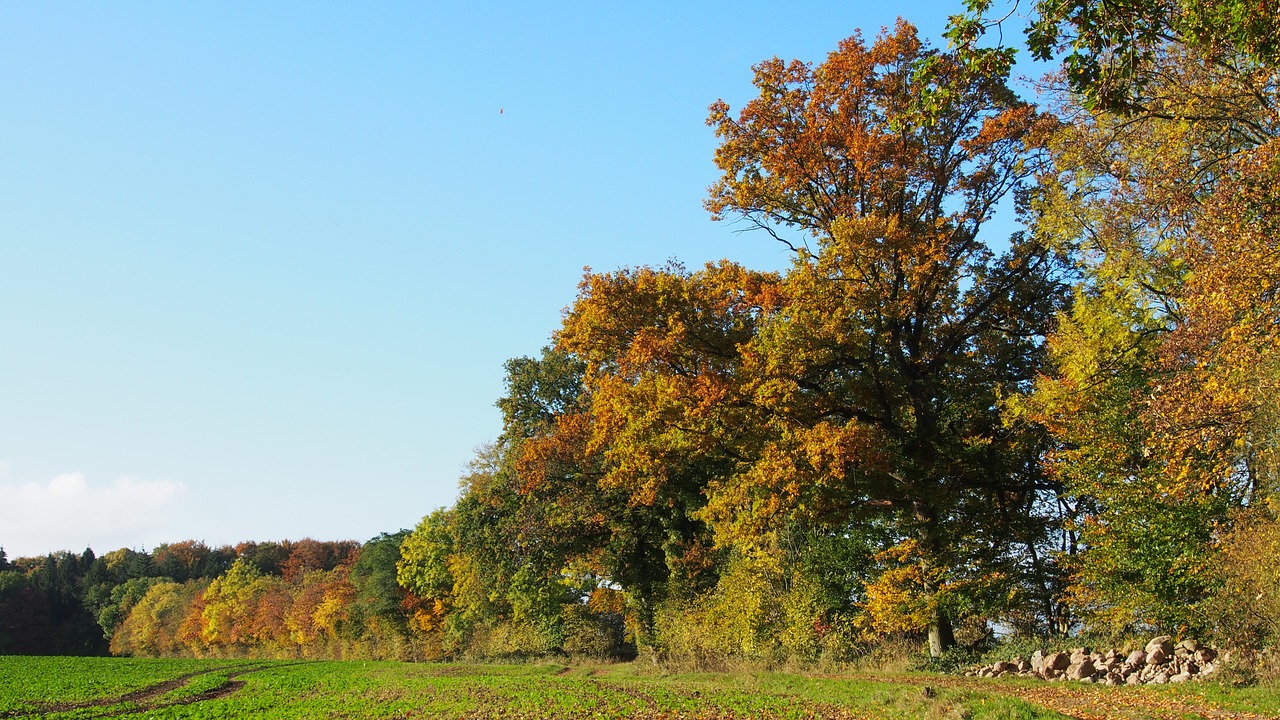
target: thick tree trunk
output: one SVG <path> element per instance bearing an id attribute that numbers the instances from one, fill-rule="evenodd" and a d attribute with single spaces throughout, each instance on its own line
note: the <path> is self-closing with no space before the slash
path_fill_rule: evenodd
<path id="1" fill-rule="evenodd" d="M 915 519 L 919 523 L 917 531 L 920 539 L 922 552 L 921 567 L 924 585 L 924 591 L 935 603 L 938 590 L 934 581 L 933 567 L 943 555 L 942 550 L 943 544 L 937 514 L 931 506 L 922 501 L 916 501 L 914 505 Z M 930 656 L 937 659 L 956 644 L 951 619 L 948 613 L 940 608 L 935 608 L 933 619 L 928 628 L 928 639 Z"/>
<path id="2" fill-rule="evenodd" d="M 944 613 L 939 610 L 928 630 L 928 639 L 930 656 L 934 658 L 940 658 L 945 652 L 956 644 L 951 619 Z"/>

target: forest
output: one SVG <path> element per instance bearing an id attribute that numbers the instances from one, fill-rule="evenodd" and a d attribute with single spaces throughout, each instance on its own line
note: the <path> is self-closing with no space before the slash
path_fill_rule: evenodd
<path id="1" fill-rule="evenodd" d="M 1034 1 L 1025 43 L 1032 56 L 1060 66 L 1029 89 L 1011 79 L 1015 48 L 991 43 L 1007 9 L 989 0 L 967 0 L 951 20 L 946 49 L 932 45 L 905 20 L 870 39 L 855 33 L 818 62 L 769 58 L 751 68 L 756 96 L 739 109 L 717 100 L 707 112 L 719 175 L 702 202 L 711 216 L 745 230 L 743 242 L 783 243 L 793 258 L 785 272 L 759 272 L 732 262 L 588 271 L 545 349 L 507 362 L 501 436 L 476 453 L 454 506 L 429 513 L 416 528 L 358 541 L 249 542 L 215 549 L 193 540 L 142 550 L 0 559 L 0 653 L 407 659 L 562 657 L 628 659 L 643 655 L 703 667 L 740 660 L 776 663 L 854 660 L 889 642 L 912 642 L 937 663 L 1000 638 L 1170 634 L 1252 651 L 1280 643 L 1280 353 L 1280 7 L 1275 0 Z M 1016 211 L 1018 229 L 992 219 Z"/>

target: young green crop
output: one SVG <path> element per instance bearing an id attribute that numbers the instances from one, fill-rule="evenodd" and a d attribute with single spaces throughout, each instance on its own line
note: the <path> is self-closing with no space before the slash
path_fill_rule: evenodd
<path id="1" fill-rule="evenodd" d="M 575 671 L 559 666 L 424 665 L 362 662 L 259 662 L 6 658 L 1 666 L 7 679 L 0 716 L 6 720 L 37 717 L 63 720 L 116 717 L 212 719 L 253 717 L 267 720 L 324 717 L 361 718 L 749 718 L 797 720 L 815 718 L 909 718 L 929 714 L 944 716 L 954 710 L 975 718 L 990 717 L 1061 718 L 1005 697 L 983 696 L 980 703 L 946 690 L 926 699 L 915 686 L 770 674 L 648 676 L 636 674 L 625 666 Z M 1003 709 L 998 716 L 982 712 L 982 707 Z"/>

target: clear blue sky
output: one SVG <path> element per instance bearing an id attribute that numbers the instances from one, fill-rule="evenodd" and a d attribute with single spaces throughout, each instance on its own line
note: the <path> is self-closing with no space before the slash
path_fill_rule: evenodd
<path id="1" fill-rule="evenodd" d="M 871 36 L 901 13 L 935 41 L 956 2 L 512 3 L 4 3 L 0 8 L 0 542 L 11 557 L 92 546 L 97 552 L 193 538 L 216 544 L 289 538 L 357 539 L 412 526 L 427 512 L 455 500 L 458 478 L 476 447 L 499 434 L 503 360 L 539 352 L 573 298 L 585 264 L 599 270 L 679 259 L 692 267 L 724 256 L 754 267 L 781 267 L 787 259 L 776 242 L 709 220 L 700 203 L 714 176 L 714 136 L 703 123 L 708 104 L 721 96 L 738 108 L 751 94 L 751 64 L 774 55 L 818 61 L 858 27 Z"/>

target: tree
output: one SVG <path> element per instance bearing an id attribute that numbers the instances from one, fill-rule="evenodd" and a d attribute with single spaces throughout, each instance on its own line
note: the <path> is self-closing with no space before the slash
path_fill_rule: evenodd
<path id="1" fill-rule="evenodd" d="M 901 22 L 869 47 L 857 36 L 847 39 L 818 66 L 772 59 L 754 67 L 759 95 L 733 117 L 724 101 L 713 103 L 708 121 L 721 141 L 715 161 L 724 174 L 711 188 L 706 207 L 718 218 L 737 216 L 796 249 L 797 260 L 780 287 L 781 308 L 767 317 L 743 354 L 753 402 L 763 409 L 774 437 L 745 471 L 712 484 L 709 512 L 726 531 L 791 515 L 844 523 L 851 517 L 890 518 L 903 540 L 909 539 L 929 612 L 929 645 L 935 657 L 954 643 L 951 618 L 977 599 L 977 590 L 1014 571 L 1046 531 L 1038 510 L 1054 491 L 1035 463 L 1046 438 L 1035 424 L 1005 422 L 1004 399 L 1025 393 L 1043 361 L 1042 341 L 1065 297 L 1058 257 L 1034 239 L 1015 234 L 1006 253 L 996 256 L 982 230 L 1001 198 L 1022 188 L 1034 171 L 1053 121 L 1016 98 L 997 69 L 974 70 L 958 56 L 927 49 L 909 24 Z"/>
<path id="2" fill-rule="evenodd" d="M 297 581 L 308 572 L 318 570 L 326 571 L 349 565 L 354 560 L 359 549 L 359 544 L 354 541 L 317 541 L 308 537 L 296 542 L 289 543 L 290 549 L 289 555 L 281 566 L 281 575 L 287 581 Z"/>
<path id="3" fill-rule="evenodd" d="M 279 627 L 288 629 L 289 638 L 303 653 L 315 657 L 328 650 L 350 619 L 355 590 L 349 580 L 348 568 L 340 567 L 333 570 L 310 570 L 293 582 L 291 603 L 285 609 L 285 616 Z"/>
<path id="4" fill-rule="evenodd" d="M 111 650 L 112 654 L 148 657 L 172 657 L 196 652 L 201 647 L 198 637 L 198 624 L 201 608 L 200 599 L 208 583 L 202 579 L 181 583 L 161 580 L 149 587 L 145 594 L 136 602 L 112 635 Z"/>
<path id="5" fill-rule="evenodd" d="M 522 469 L 537 497 L 556 497 L 554 506 L 578 511 L 578 537 L 592 540 L 578 555 L 589 559 L 596 550 L 595 572 L 620 586 L 629 598 L 635 632 L 642 645 L 652 641 L 654 610 L 663 599 L 691 597 L 716 585 L 719 557 L 703 512 L 712 480 L 732 474 L 743 458 L 751 454 L 758 419 L 740 391 L 741 348 L 754 335 L 758 318 L 773 302 L 777 276 L 722 262 L 691 273 L 677 264 L 587 275 L 557 337 L 557 346 L 585 362 L 586 374 L 580 412 L 561 416 L 551 436 L 528 442 Z M 539 466 L 527 461 L 532 455 L 544 460 Z"/>
<path id="6" fill-rule="evenodd" d="M 1163 80 L 1163 56 L 1171 45 L 1183 46 L 1202 62 L 1245 79 L 1252 75 L 1264 85 L 1277 82 L 1273 71 L 1280 63 L 1280 4 L 1273 0 L 1132 0 L 1128 2 L 1104 2 L 1100 0 L 1036 0 L 1031 3 L 1031 21 L 1027 31 L 1027 46 L 1037 60 L 1050 60 L 1062 54 L 1065 76 L 1073 92 L 1079 93 L 1090 108 L 1132 115 L 1157 110 L 1162 95 L 1150 91 Z M 1001 18 L 989 17 L 996 0 L 965 0 L 965 12 L 951 17 L 947 36 L 955 43 L 971 49 L 990 27 L 1000 27 L 1013 11 Z M 1270 106 L 1273 117 L 1277 106 Z"/>
<path id="7" fill-rule="evenodd" d="M 1060 88 L 1056 97 L 1060 113 L 1073 120 L 1053 141 L 1057 172 L 1044 178 L 1036 205 L 1038 230 L 1076 256 L 1081 277 L 1074 306 L 1049 342 L 1051 365 L 1026 408 L 1052 432 L 1058 446 L 1047 457 L 1046 470 L 1070 490 L 1078 516 L 1073 529 L 1080 553 L 1071 560 L 1074 602 L 1093 626 L 1118 631 L 1149 627 L 1211 629 L 1207 608 L 1222 583 L 1215 549 L 1236 508 L 1253 501 L 1266 485 L 1274 434 L 1268 400 L 1276 378 L 1269 325 L 1276 315 L 1274 229 L 1266 226 L 1274 201 L 1267 189 L 1274 181 L 1268 149 L 1280 133 L 1275 117 L 1276 91 L 1225 62 L 1204 62 L 1204 55 L 1168 38 L 1146 66 L 1151 72 L 1142 97 L 1156 99 L 1136 114 L 1120 116 Z"/>
<path id="8" fill-rule="evenodd" d="M 265 576 L 254 566 L 239 557 L 225 573 L 213 579 L 203 594 L 203 607 L 200 614 L 199 638 L 210 646 L 242 649 L 253 641 L 255 634 L 252 622 L 259 598 L 269 587 L 262 581 L 270 576 Z"/>
<path id="9" fill-rule="evenodd" d="M 136 605 L 152 587 L 166 581 L 162 578 L 147 577 L 143 578 L 131 578 L 110 587 L 106 601 L 98 608 L 97 619 L 105 637 L 110 640 L 119 626 L 128 616 Z"/>
<path id="10" fill-rule="evenodd" d="M 1264 499 L 1279 489 L 1276 452 L 1280 437 L 1275 401 L 1280 388 L 1280 266 L 1280 190 L 1280 138 L 1241 154 L 1225 166 L 1213 191 L 1197 209 L 1196 233 L 1174 251 L 1173 261 L 1186 268 L 1186 280 L 1179 289 L 1179 320 L 1161 345 L 1159 361 L 1166 380 L 1155 391 L 1148 408 L 1157 440 L 1169 450 L 1173 480 L 1247 502 Z"/>
<path id="11" fill-rule="evenodd" d="M 350 579 L 355 592 L 352 610 L 355 624 L 363 629 L 363 636 L 370 646 L 372 655 L 379 658 L 398 659 L 393 655 L 384 654 L 383 648 L 388 642 L 401 639 L 407 633 L 407 617 L 405 611 L 406 589 L 397 582 L 397 564 L 402 560 L 401 547 L 410 534 L 409 530 L 401 530 L 395 533 L 383 533 L 363 544 L 356 560 L 351 566 Z"/>
<path id="12" fill-rule="evenodd" d="M 50 604 L 45 594 L 35 587 L 25 575 L 19 572 L 7 571 L 0 573 L 0 653 L 19 655 L 50 654 L 59 650 L 53 646 L 56 627 L 52 618 Z"/>
<path id="13" fill-rule="evenodd" d="M 437 631 L 449 605 L 455 582 L 450 569 L 450 559 L 454 546 L 454 531 L 451 525 L 451 513 L 443 509 L 437 509 L 423 518 L 413 531 L 405 537 L 399 547 L 395 578 L 399 586 L 411 595 L 405 599 L 405 609 L 412 608 L 414 621 L 419 629 L 428 632 Z"/>
<path id="14" fill-rule="evenodd" d="M 215 577 L 226 571 L 235 557 L 233 550 L 228 548 L 211 549 L 201 541 L 188 540 L 175 543 L 158 545 L 152 552 L 152 559 L 154 570 L 159 576 L 171 578 L 179 582 L 184 582 L 190 579 Z"/>

